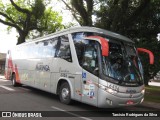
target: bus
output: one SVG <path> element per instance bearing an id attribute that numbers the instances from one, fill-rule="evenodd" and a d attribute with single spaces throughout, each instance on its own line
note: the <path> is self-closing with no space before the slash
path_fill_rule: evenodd
<path id="1" fill-rule="evenodd" d="M 35 39 L 31 41 L 23 43 L 8 51 L 6 59 L 5 71 L 5 75 L 6 79 L 11 79 L 13 86 L 26 85 L 58 95 L 61 102 L 65 104 L 70 104 L 74 100 L 101 108 L 111 108 L 116 107 L 136 105 L 142 103 L 144 99 L 144 95 L 145 91 L 144 86 L 143 70 L 141 62 L 137 52 L 145 52 L 149 54 L 150 64 L 153 64 L 154 60 L 154 57 L 151 51 L 143 48 L 135 48 L 133 41 L 126 37 L 109 31 L 98 28 L 92 27 L 75 27 L 71 28 Z"/>

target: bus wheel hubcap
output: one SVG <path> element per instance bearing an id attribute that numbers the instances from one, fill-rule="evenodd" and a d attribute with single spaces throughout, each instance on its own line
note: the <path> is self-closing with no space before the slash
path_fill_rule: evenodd
<path id="1" fill-rule="evenodd" d="M 69 95 L 69 90 L 67 88 L 63 88 L 62 91 L 62 97 L 63 99 L 67 99 L 67 98 Z"/>

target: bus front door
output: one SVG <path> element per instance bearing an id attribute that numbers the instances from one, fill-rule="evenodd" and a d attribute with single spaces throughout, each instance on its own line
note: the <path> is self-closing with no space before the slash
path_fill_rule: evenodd
<path id="1" fill-rule="evenodd" d="M 83 70 L 82 75 L 82 102 L 87 103 L 92 105 L 97 106 L 97 98 L 98 94 L 96 93 L 98 93 L 98 89 L 96 85 L 97 83 L 98 85 L 98 80 L 99 78 L 91 73 L 85 70 Z"/>

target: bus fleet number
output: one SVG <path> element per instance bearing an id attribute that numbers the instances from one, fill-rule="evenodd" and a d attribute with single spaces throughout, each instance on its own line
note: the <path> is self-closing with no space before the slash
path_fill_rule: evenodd
<path id="1" fill-rule="evenodd" d="M 67 74 L 65 73 L 61 73 L 61 77 L 67 77 Z"/>

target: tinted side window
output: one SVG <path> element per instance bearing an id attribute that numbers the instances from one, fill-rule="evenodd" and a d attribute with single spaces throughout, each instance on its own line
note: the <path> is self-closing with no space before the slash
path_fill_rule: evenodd
<path id="1" fill-rule="evenodd" d="M 39 58 L 54 57 L 55 55 L 56 48 L 58 39 L 57 38 L 53 38 L 48 40 L 37 42 L 35 44 L 34 49 L 34 53 L 35 55 L 34 56 L 38 58 Z"/>
<path id="2" fill-rule="evenodd" d="M 69 62 L 72 62 L 71 52 L 70 47 L 69 40 L 67 35 L 63 35 L 65 36 L 60 36 L 58 39 L 57 47 L 56 56 L 57 57 L 61 58 Z"/>

